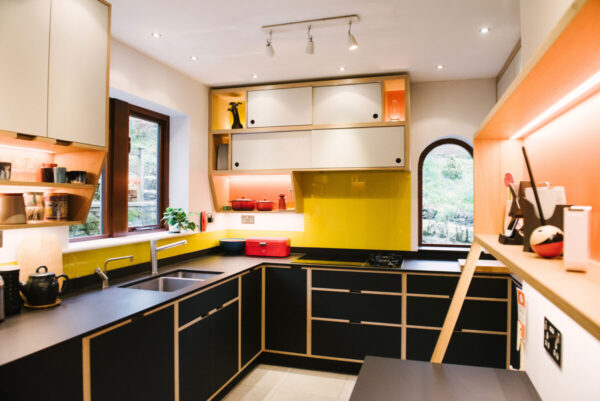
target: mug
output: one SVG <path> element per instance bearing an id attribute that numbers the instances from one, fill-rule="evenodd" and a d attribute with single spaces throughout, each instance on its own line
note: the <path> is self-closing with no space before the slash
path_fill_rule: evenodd
<path id="1" fill-rule="evenodd" d="M 66 168 L 64 167 L 55 167 L 53 168 L 54 176 L 54 182 L 57 183 L 66 183 Z"/>

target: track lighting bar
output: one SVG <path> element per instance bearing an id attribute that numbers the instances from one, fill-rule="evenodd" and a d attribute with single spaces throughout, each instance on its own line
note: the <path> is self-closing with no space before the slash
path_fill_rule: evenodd
<path id="1" fill-rule="evenodd" d="M 301 29 L 305 29 L 310 24 L 312 28 L 319 27 L 334 26 L 360 22 L 360 17 L 355 14 L 348 15 L 314 19 L 290 22 L 277 24 L 265 25 L 260 28 L 266 32 L 273 32 L 275 33 L 292 31 Z"/>

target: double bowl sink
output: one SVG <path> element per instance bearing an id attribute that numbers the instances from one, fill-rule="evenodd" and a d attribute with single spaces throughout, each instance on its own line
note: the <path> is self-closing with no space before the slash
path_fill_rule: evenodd
<path id="1" fill-rule="evenodd" d="M 125 288 L 145 290 L 164 292 L 170 292 L 182 289 L 196 284 L 200 282 L 205 281 L 224 273 L 222 272 L 187 270 L 178 270 L 156 277 L 147 278 L 123 285 L 119 288 Z"/>

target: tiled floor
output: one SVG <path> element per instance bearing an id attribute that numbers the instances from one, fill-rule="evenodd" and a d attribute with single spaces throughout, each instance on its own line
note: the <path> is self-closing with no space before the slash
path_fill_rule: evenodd
<path id="1" fill-rule="evenodd" d="M 223 401 L 256 401 L 260 400 L 281 401 L 348 401 L 356 381 L 356 376 L 335 373 L 298 369 L 268 365 L 258 365 L 225 397 Z"/>

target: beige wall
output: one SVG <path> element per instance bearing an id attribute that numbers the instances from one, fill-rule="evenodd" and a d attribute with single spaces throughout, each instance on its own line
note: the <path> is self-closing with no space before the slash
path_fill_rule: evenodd
<path id="1" fill-rule="evenodd" d="M 113 38 L 111 42 L 111 69 L 110 86 L 112 95 L 141 106 L 148 107 L 171 116 L 170 183 L 170 204 L 182 207 L 191 211 L 212 210 L 212 204 L 207 174 L 208 140 L 208 87 L 189 77 L 137 51 Z"/>
<path id="2" fill-rule="evenodd" d="M 498 100 L 505 92 L 515 79 L 520 73 L 522 69 L 522 49 L 518 50 L 513 59 L 504 72 L 500 79 L 497 83 L 497 91 L 496 96 Z"/>
<path id="3" fill-rule="evenodd" d="M 449 137 L 461 138 L 472 144 L 473 135 L 478 127 L 495 103 L 496 90 L 494 78 L 468 80 L 413 83 L 411 87 L 411 135 L 410 140 L 411 172 L 411 249 L 415 251 L 418 247 L 418 163 L 419 157 L 424 148 L 436 140 Z"/>

